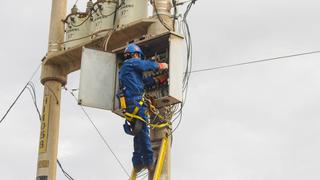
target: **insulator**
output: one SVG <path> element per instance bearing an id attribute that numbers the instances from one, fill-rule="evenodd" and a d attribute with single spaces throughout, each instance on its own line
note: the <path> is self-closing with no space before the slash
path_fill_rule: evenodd
<path id="1" fill-rule="evenodd" d="M 87 2 L 87 6 L 86 13 L 90 14 L 93 8 L 94 2 L 93 4 L 92 0 L 90 0 Z"/>
<path id="2" fill-rule="evenodd" d="M 75 4 L 71 10 L 71 14 L 73 15 L 76 15 L 78 13 L 78 9 L 76 5 Z"/>

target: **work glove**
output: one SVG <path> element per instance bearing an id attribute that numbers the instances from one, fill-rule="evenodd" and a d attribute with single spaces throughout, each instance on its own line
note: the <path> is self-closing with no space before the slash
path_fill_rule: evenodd
<path id="1" fill-rule="evenodd" d="M 163 70 L 168 69 L 168 64 L 166 63 L 158 63 L 159 65 L 159 70 Z"/>
<path id="2" fill-rule="evenodd" d="M 157 84 L 162 84 L 166 83 L 168 79 L 168 75 L 166 74 L 161 74 L 163 75 L 159 75 L 155 77 L 155 82 L 156 80 Z"/>

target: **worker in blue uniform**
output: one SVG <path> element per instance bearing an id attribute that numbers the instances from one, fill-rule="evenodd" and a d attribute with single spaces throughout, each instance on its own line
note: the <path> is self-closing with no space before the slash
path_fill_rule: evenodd
<path id="1" fill-rule="evenodd" d="M 164 63 L 158 63 L 153 61 L 141 59 L 144 55 L 141 49 L 136 44 L 130 43 L 125 50 L 124 53 L 125 60 L 120 69 L 119 74 L 119 82 L 125 98 L 126 105 L 125 112 L 133 113 L 136 107 L 138 107 L 138 111 L 134 114 L 140 117 L 148 123 L 148 118 L 146 114 L 146 105 L 142 103 L 143 96 L 146 86 L 152 86 L 160 82 L 165 82 L 167 77 L 163 78 L 163 75 L 160 79 L 151 77 L 143 78 L 143 72 L 148 71 L 156 71 L 163 70 L 168 68 L 168 64 Z M 133 166 L 136 172 L 139 172 L 141 169 L 146 168 L 149 170 L 153 168 L 153 153 L 149 134 L 149 130 L 148 125 L 144 122 L 140 120 L 133 118 L 133 121 L 128 122 L 127 120 L 124 125 L 124 129 L 126 133 L 134 136 L 134 150 L 132 160 Z"/>

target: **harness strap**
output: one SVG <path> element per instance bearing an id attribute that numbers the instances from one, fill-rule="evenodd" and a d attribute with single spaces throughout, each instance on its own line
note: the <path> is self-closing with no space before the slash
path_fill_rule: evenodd
<path id="1" fill-rule="evenodd" d="M 124 113 L 125 116 L 127 121 L 132 122 L 133 120 L 131 119 L 136 119 L 141 121 L 145 123 L 149 126 L 154 129 L 155 128 L 162 128 L 168 126 L 172 125 L 170 124 L 172 123 L 167 122 L 160 124 L 156 124 L 148 123 L 146 120 L 139 116 L 132 113 L 129 113 L 128 112 Z"/>
<path id="2" fill-rule="evenodd" d="M 172 125 L 168 122 L 160 124 L 156 124 L 148 123 L 146 120 L 136 114 L 139 112 L 140 108 L 137 106 L 136 106 L 133 111 L 134 112 L 130 113 L 123 111 L 124 113 L 124 115 L 127 121 L 132 122 L 133 122 L 133 119 L 136 119 L 141 121 L 145 123 L 151 128 L 161 128 Z M 148 103 L 149 108 L 155 115 L 156 113 L 156 117 L 161 118 L 159 119 L 164 120 L 164 117 L 160 115 L 160 114 L 156 112 L 158 110 L 151 104 L 153 103 Z M 141 100 L 139 101 L 139 105 L 142 106 L 143 106 L 145 100 L 144 95 L 143 95 Z"/>
<path id="3" fill-rule="evenodd" d="M 142 119 L 141 117 L 136 115 L 138 113 L 139 109 L 139 108 L 140 107 L 136 106 L 133 111 L 132 113 L 128 113 L 126 112 L 124 113 L 125 115 L 126 116 L 126 114 L 131 114 L 135 116 L 140 117 Z M 136 118 L 132 116 L 129 116 L 127 119 L 127 116 L 126 119 L 131 122 L 133 118 Z M 139 102 L 139 106 L 140 104 L 142 106 L 144 102 L 142 101 L 144 100 L 140 100 Z"/>

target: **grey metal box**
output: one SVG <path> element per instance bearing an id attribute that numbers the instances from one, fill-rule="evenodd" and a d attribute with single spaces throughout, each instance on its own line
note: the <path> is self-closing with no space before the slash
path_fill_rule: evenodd
<path id="1" fill-rule="evenodd" d="M 79 90 L 78 103 L 85 106 L 104 109 L 109 110 L 113 110 L 114 106 L 115 93 L 116 63 L 116 58 L 115 54 L 87 48 L 83 48 L 82 54 L 80 74 L 80 85 Z"/>
<path id="2" fill-rule="evenodd" d="M 98 50 L 86 49 L 84 47 L 82 56 L 80 82 L 79 103 L 86 106 L 111 110 L 115 113 L 122 116 L 122 113 L 119 107 L 119 101 L 116 95 L 118 91 L 118 72 L 121 66 L 121 62 L 123 61 L 123 53 L 125 46 L 120 48 L 116 49 L 111 53 L 103 52 Z M 135 42 L 143 51 L 149 57 L 158 52 L 166 52 L 166 60 L 169 65 L 168 76 L 169 74 L 168 87 L 163 96 L 157 98 L 155 101 L 158 107 L 166 106 L 176 104 L 182 102 L 183 93 L 182 92 L 183 70 L 183 57 L 184 39 L 179 35 L 172 33 L 165 33 L 160 35 L 151 37 L 136 41 Z"/>

